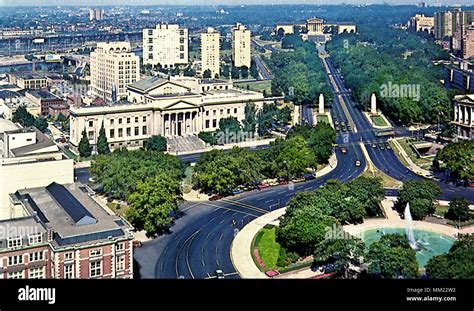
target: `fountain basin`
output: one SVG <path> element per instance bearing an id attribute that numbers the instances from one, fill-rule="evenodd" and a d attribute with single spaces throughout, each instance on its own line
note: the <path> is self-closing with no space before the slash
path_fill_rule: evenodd
<path id="1" fill-rule="evenodd" d="M 416 251 L 416 256 L 419 267 L 423 269 L 431 257 L 448 252 L 455 240 L 453 237 L 436 232 L 417 229 L 413 230 L 415 241 L 417 242 L 418 248 Z M 406 235 L 406 228 L 384 227 L 380 228 L 370 229 L 361 232 L 361 237 L 367 247 L 374 242 L 379 240 L 382 235 L 396 233 Z"/>

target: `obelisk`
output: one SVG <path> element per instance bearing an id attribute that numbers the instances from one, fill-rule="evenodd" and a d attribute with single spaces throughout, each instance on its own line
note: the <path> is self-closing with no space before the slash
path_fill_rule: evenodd
<path id="1" fill-rule="evenodd" d="M 377 113 L 376 106 L 376 95 L 373 93 L 372 92 L 371 99 L 371 112 L 372 114 L 376 114 Z"/>
<path id="2" fill-rule="evenodd" d="M 319 96 L 319 114 L 324 114 L 324 95 L 321 93 Z"/>

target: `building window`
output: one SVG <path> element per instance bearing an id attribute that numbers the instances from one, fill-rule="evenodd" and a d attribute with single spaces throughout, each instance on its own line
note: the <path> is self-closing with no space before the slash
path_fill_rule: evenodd
<path id="1" fill-rule="evenodd" d="M 21 255 L 16 255 L 8 257 L 8 265 L 11 266 L 16 265 L 23 264 L 23 256 Z"/>
<path id="2" fill-rule="evenodd" d="M 127 137 L 131 136 L 131 128 L 126 128 L 126 135 Z"/>
<path id="3" fill-rule="evenodd" d="M 89 127 L 93 127 L 93 121 L 91 121 L 93 120 L 89 121 Z"/>
<path id="4" fill-rule="evenodd" d="M 209 116 L 209 111 L 206 111 L 206 116 Z"/>
<path id="5" fill-rule="evenodd" d="M 29 255 L 29 262 L 40 261 L 44 259 L 44 253 L 41 251 L 37 252 L 31 253 Z"/>
<path id="6" fill-rule="evenodd" d="M 210 122 L 211 121 L 207 120 L 205 122 L 205 128 L 209 128 L 210 124 Z"/>
<path id="7" fill-rule="evenodd" d="M 72 252 L 67 252 L 69 253 L 65 253 L 64 256 L 64 260 L 72 260 L 74 256 L 74 253 Z"/>
<path id="8" fill-rule="evenodd" d="M 121 243 L 117 243 L 116 246 L 116 251 L 124 251 L 125 249 L 125 243 L 123 242 Z"/>
<path id="9" fill-rule="evenodd" d="M 94 262 L 90 262 L 90 277 L 98 277 L 102 275 L 102 261 L 92 261 Z"/>
<path id="10" fill-rule="evenodd" d="M 123 129 L 118 129 L 118 137 L 123 137 Z"/>
<path id="11" fill-rule="evenodd" d="M 114 138 L 115 136 L 115 130 L 114 129 L 110 129 L 110 138 Z"/>
<path id="12" fill-rule="evenodd" d="M 22 245 L 22 239 L 21 237 L 17 237 L 15 238 L 9 238 L 8 240 L 7 247 L 11 249 L 11 248 L 15 248 L 23 246 Z"/>
<path id="13" fill-rule="evenodd" d="M 213 119 L 213 126 L 214 128 L 217 127 L 217 120 L 215 119 Z"/>
<path id="14" fill-rule="evenodd" d="M 217 112 L 215 111 L 217 110 L 213 110 L 213 115 L 215 116 Z"/>
<path id="15" fill-rule="evenodd" d="M 234 114 L 237 114 L 238 109 L 236 108 L 234 108 Z"/>
<path id="16" fill-rule="evenodd" d="M 122 118 L 119 118 L 118 121 L 119 124 L 122 124 Z"/>
<path id="17" fill-rule="evenodd" d="M 229 107 L 227 110 L 227 114 L 230 114 L 230 110 L 231 111 Z"/>
<path id="18" fill-rule="evenodd" d="M 110 125 L 114 125 L 114 119 L 111 119 L 110 121 Z"/>
<path id="19" fill-rule="evenodd" d="M 71 264 L 67 265 L 64 265 L 64 278 L 67 279 L 73 279 L 74 277 L 74 271 L 73 267 L 75 267 Z"/>
<path id="20" fill-rule="evenodd" d="M 223 115 L 223 109 L 220 109 L 220 115 Z"/>
<path id="21" fill-rule="evenodd" d="M 134 130 L 135 136 L 138 136 L 139 134 L 139 127 L 135 127 Z"/>
<path id="22" fill-rule="evenodd" d="M 93 140 L 94 138 L 94 132 L 93 131 L 89 131 L 88 134 L 88 138 L 89 140 Z"/>
<path id="23" fill-rule="evenodd" d="M 90 251 L 90 257 L 98 256 L 102 255 L 102 249 L 98 248 L 100 249 L 94 249 Z"/>
<path id="24" fill-rule="evenodd" d="M 24 277 L 24 271 L 22 270 L 23 271 L 12 272 L 8 273 L 8 279 L 23 279 Z"/>
<path id="25" fill-rule="evenodd" d="M 125 255 L 121 255 L 123 256 L 117 256 L 116 259 L 116 271 L 121 271 L 125 270 Z"/>
<path id="26" fill-rule="evenodd" d="M 43 237 L 41 233 L 39 233 L 37 234 L 31 235 L 28 237 L 28 241 L 29 245 L 35 245 L 41 243 L 42 243 Z"/>
<path id="27" fill-rule="evenodd" d="M 135 117 L 135 121 L 136 123 L 139 122 L 139 117 L 137 117 L 139 116 Z"/>
<path id="28" fill-rule="evenodd" d="M 146 122 L 146 116 L 143 116 L 143 122 Z"/>
<path id="29" fill-rule="evenodd" d="M 147 126 L 143 126 L 142 129 L 142 135 L 147 135 Z"/>
<path id="30" fill-rule="evenodd" d="M 131 119 L 129 118 L 126 119 L 127 124 L 129 124 L 131 121 Z"/>
<path id="31" fill-rule="evenodd" d="M 44 277 L 44 267 L 38 267 L 40 268 L 35 268 L 29 269 L 29 279 L 43 279 Z"/>

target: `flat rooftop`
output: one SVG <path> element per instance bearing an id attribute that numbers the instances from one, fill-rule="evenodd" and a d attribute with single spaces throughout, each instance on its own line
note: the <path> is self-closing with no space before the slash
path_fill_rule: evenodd
<path id="1" fill-rule="evenodd" d="M 84 185 L 79 183 L 64 185 L 53 183 L 46 187 L 42 187 L 20 190 L 15 193 L 16 199 L 24 201 L 28 210 L 37 215 L 46 226 L 54 231 L 54 243 L 59 247 L 85 244 L 118 237 L 124 237 L 128 236 L 128 230 L 132 228 L 119 217 L 114 215 L 110 215 L 89 195 Z"/>
<path id="2" fill-rule="evenodd" d="M 39 98 L 43 100 L 60 100 L 61 98 L 48 91 L 40 90 L 36 91 L 28 91 L 29 94 L 37 98 Z"/>

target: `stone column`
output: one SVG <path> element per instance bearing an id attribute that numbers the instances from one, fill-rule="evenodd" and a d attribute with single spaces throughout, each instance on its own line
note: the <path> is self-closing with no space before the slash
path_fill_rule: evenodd
<path id="1" fill-rule="evenodd" d="M 319 96 L 319 114 L 324 114 L 324 95 L 321 93 Z"/>
<path id="2" fill-rule="evenodd" d="M 371 112 L 372 114 L 376 114 L 377 113 L 376 106 L 376 97 L 374 93 L 372 93 L 371 98 Z"/>

